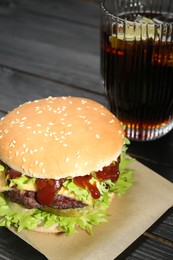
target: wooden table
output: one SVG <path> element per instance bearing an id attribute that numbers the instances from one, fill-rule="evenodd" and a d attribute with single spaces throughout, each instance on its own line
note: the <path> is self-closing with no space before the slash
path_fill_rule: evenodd
<path id="1" fill-rule="evenodd" d="M 5 112 L 26 101 L 49 96 L 68 95 L 88 97 L 96 100 L 107 106 L 103 88 L 101 84 L 99 70 L 99 1 L 89 0 L 6 0 L 0 0 L 0 116 L 3 116 Z M 141 260 L 146 259 L 168 260 L 173 258 L 173 208 L 172 208 L 123 253 L 117 259 Z M 141 162 L 169 180 L 173 182 L 173 131 L 157 141 L 142 143 L 134 142 L 133 141 L 128 152 Z M 4 228 L 0 228 L 0 259 L 45 259 L 45 257 L 10 232 Z"/>

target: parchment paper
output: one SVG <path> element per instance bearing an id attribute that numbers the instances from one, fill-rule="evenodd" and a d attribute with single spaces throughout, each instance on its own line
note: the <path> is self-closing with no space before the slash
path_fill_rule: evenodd
<path id="1" fill-rule="evenodd" d="M 94 228 L 94 236 L 90 236 L 82 230 L 77 234 L 68 237 L 64 234 L 55 235 L 24 231 L 16 234 L 45 255 L 49 260 L 93 260 L 112 260 L 116 257 L 123 251 L 159 218 L 168 209 L 173 205 L 173 184 L 141 164 L 136 161 L 131 164 L 131 168 L 135 169 L 134 178 L 134 183 L 133 187 L 129 189 L 123 197 L 114 199 L 110 209 L 111 217 L 108 217 L 108 223 L 104 223 L 99 226 Z"/>

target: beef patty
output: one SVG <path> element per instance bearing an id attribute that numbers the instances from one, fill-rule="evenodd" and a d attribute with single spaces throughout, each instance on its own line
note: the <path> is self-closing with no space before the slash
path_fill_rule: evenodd
<path id="1" fill-rule="evenodd" d="M 34 191 L 20 190 L 15 189 L 11 190 L 3 192 L 4 196 L 9 200 L 16 203 L 23 205 L 24 207 L 29 209 L 38 208 L 44 208 L 44 206 L 40 204 L 37 200 L 36 196 L 36 192 Z M 52 203 L 49 207 L 60 209 L 81 208 L 86 206 L 88 205 L 80 201 L 76 200 L 72 198 L 61 195 L 56 195 Z"/>

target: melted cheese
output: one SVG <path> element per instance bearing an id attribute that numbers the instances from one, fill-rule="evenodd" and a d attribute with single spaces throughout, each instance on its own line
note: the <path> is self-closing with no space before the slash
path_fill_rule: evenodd
<path id="1" fill-rule="evenodd" d="M 9 191 L 7 190 L 12 190 L 13 188 L 7 186 L 6 184 L 5 175 L 5 171 L 0 171 L 0 192 Z M 30 182 L 31 183 L 23 184 L 23 190 L 37 191 L 36 190 L 36 185 L 34 183 Z"/>

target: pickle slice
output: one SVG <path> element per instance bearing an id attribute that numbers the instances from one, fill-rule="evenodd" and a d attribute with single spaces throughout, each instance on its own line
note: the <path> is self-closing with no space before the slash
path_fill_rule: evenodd
<path id="1" fill-rule="evenodd" d="M 42 210 L 46 211 L 46 212 L 54 214 L 60 216 L 67 216 L 72 217 L 81 216 L 87 214 L 91 212 L 93 212 L 94 209 L 93 206 L 87 206 L 82 208 L 78 208 L 72 209 L 74 208 L 68 209 L 60 209 L 48 207 L 46 207 L 43 209 Z"/>

